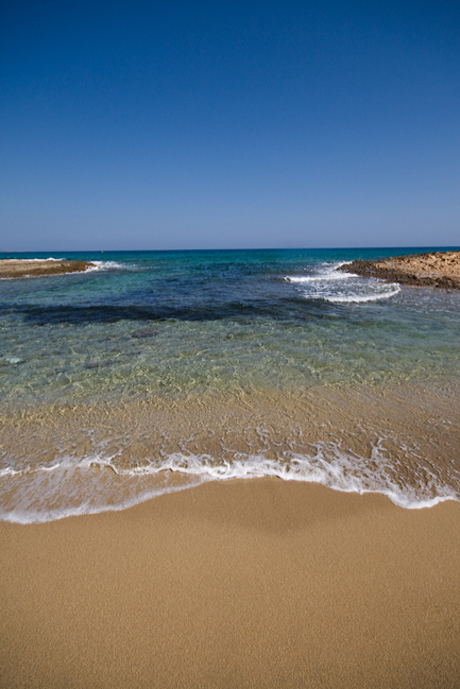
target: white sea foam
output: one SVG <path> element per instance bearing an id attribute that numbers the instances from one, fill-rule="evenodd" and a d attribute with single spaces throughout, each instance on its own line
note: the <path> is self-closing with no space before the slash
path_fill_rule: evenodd
<path id="1" fill-rule="evenodd" d="M 363 278 L 354 274 L 336 270 L 347 262 L 333 263 L 321 264 L 315 274 L 302 276 L 286 276 L 285 280 L 296 285 L 302 296 L 308 299 L 320 299 L 334 303 L 364 303 L 377 301 L 390 298 L 399 293 L 401 289 L 399 285 L 372 278 Z"/>
<path id="2" fill-rule="evenodd" d="M 384 299 L 388 299 L 398 294 L 402 289 L 396 284 L 390 284 L 385 292 L 374 293 L 370 294 L 361 294 L 341 295 L 339 294 L 334 296 L 334 298 L 330 298 L 329 301 L 337 303 L 361 303 L 372 302 Z"/>
<path id="3" fill-rule="evenodd" d="M 329 275 L 303 276 L 287 276 L 285 279 L 290 282 L 295 283 L 304 284 L 321 282 L 325 282 L 327 279 L 336 281 L 347 280 L 358 276 L 348 273 L 337 273 L 337 275 Z"/>
<path id="4" fill-rule="evenodd" d="M 429 507 L 446 500 L 460 500 L 453 488 L 440 484 L 436 477 L 424 469 L 419 483 L 411 486 L 398 482 L 384 450 L 379 441 L 373 449 L 370 459 L 344 453 L 333 443 L 316 443 L 314 455 L 302 455 L 284 452 L 280 459 L 269 459 L 263 453 L 238 457 L 230 461 L 216 462 L 212 456 L 176 453 L 138 466 L 122 467 L 117 462 L 118 458 L 95 455 L 81 459 L 65 456 L 47 466 L 27 466 L 22 469 L 7 467 L 0 471 L 0 493 L 1 499 L 0 520 L 19 523 L 45 522 L 73 515 L 121 510 L 159 495 L 196 486 L 208 481 L 236 479 L 247 479 L 271 476 L 286 480 L 315 483 L 344 492 L 364 493 L 369 492 L 386 495 L 396 505 L 410 509 Z"/>
<path id="5" fill-rule="evenodd" d="M 91 265 L 84 271 L 86 272 L 105 271 L 121 269 L 125 269 L 128 267 L 122 264 L 115 261 L 91 261 Z"/>

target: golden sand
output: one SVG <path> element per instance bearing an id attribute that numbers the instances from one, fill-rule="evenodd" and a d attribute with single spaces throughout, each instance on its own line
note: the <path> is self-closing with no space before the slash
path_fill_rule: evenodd
<path id="1" fill-rule="evenodd" d="M 381 496 L 338 493 L 320 486 L 269 479 L 214 483 L 158 498 L 122 512 L 70 518 L 39 525 L 0 524 L 2 555 L 0 565 L 1 652 L 0 685 L 5 689 L 15 688 L 224 687 L 367 687 L 410 688 L 459 687 L 460 670 L 460 504 L 448 501 L 428 510 L 402 510 Z"/>

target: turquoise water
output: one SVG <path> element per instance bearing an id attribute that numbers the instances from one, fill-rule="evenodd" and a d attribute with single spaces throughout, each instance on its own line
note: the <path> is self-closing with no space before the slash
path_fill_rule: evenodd
<path id="1" fill-rule="evenodd" d="M 102 268 L 97 272 L 48 278 L 1 281 L 0 398 L 4 403 L 21 404 L 60 400 L 97 400 L 114 395 L 180 394 L 184 392 L 259 386 L 293 386 L 435 379 L 460 375 L 459 320 L 459 293 L 399 288 L 381 282 L 378 294 L 368 286 L 372 281 L 341 274 L 335 285 L 329 267 L 358 256 L 389 255 L 391 251 L 291 251 L 167 252 L 104 254 Z M 66 257 L 101 261 L 101 254 L 66 254 Z M 313 278 L 317 282 L 289 282 Z M 367 302 L 353 301 L 362 298 L 373 299 Z"/>
<path id="2" fill-rule="evenodd" d="M 96 261 L 96 268 L 86 273 L 33 279 L 0 280 L 0 399 L 5 419 L 1 460 L 7 519 L 21 507 L 19 520 L 36 520 L 41 488 L 33 483 L 34 471 L 61 466 L 64 457 L 74 467 L 112 465 L 116 455 L 126 471 L 165 466 L 176 456 L 170 471 L 190 479 L 190 475 L 214 477 L 208 466 L 219 466 L 225 454 L 220 420 L 211 414 L 219 405 L 208 400 L 226 399 L 227 410 L 247 395 L 256 429 L 263 415 L 294 405 L 286 419 L 271 422 L 271 433 L 279 436 L 279 457 L 289 452 L 307 457 L 305 447 L 288 445 L 292 428 L 304 422 L 296 417 L 298 400 L 358 389 L 381 395 L 383 390 L 422 390 L 438 417 L 450 430 L 438 462 L 452 464 L 452 476 L 421 500 L 434 499 L 449 483 L 446 495 L 455 497 L 457 488 L 457 385 L 460 381 L 460 292 L 404 287 L 334 271 L 343 261 L 418 252 L 400 249 L 215 251 L 175 252 L 52 253 L 52 257 Z M 229 462 L 253 463 L 258 455 L 260 468 L 277 443 L 271 439 L 244 452 L 239 445 L 252 422 L 240 429 L 241 408 L 225 431 L 239 437 Z M 184 416 L 219 439 L 218 443 L 204 442 L 192 452 L 180 427 Z M 324 440 L 320 430 L 332 414 L 310 411 L 308 447 Z M 170 451 L 160 452 L 154 429 L 161 416 L 172 438 Z M 62 506 L 47 512 L 46 519 L 86 510 L 77 499 L 70 510 Z M 145 440 L 143 453 L 130 447 L 131 424 Z M 191 456 L 208 458 L 196 473 L 184 468 Z M 79 430 L 58 423 L 73 408 L 72 419 L 81 416 Z M 103 409 L 110 409 L 110 417 L 123 427 L 123 439 L 104 420 Z M 78 432 L 97 437 L 97 444 L 81 445 Z M 370 418 L 367 429 L 374 446 L 379 432 Z M 111 506 L 136 501 L 134 497 L 117 500 L 112 491 Z M 356 411 L 365 434 L 367 412 Z M 21 254 L 18 258 L 47 258 L 49 254 Z M 338 437 L 343 430 L 337 427 L 336 452 L 344 456 Z M 149 409 L 138 429 L 143 412 L 133 409 L 140 404 Z M 419 444 L 421 430 L 412 430 L 412 440 Z M 141 496 L 150 494 L 137 485 L 135 494 Z M 400 463 L 402 444 L 394 453 Z M 26 491 L 20 481 L 26 477 L 29 483 Z M 43 430 L 54 427 L 52 438 Z M 14 495 L 9 492 L 14 478 Z"/>

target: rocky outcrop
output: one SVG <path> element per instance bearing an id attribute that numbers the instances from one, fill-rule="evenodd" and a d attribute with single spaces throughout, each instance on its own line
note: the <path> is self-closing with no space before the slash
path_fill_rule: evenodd
<path id="1" fill-rule="evenodd" d="M 95 267 L 95 264 L 89 262 L 76 260 L 60 260 L 10 259 L 0 260 L 0 278 L 18 278 L 48 276 L 86 271 L 89 267 Z"/>
<path id="2" fill-rule="evenodd" d="M 460 289 L 460 251 L 452 251 L 448 252 L 435 252 L 393 257 L 375 261 L 367 260 L 356 260 L 351 263 L 340 266 L 339 270 L 359 275 L 365 277 L 372 277 L 402 284 L 421 286 L 432 286 L 447 289 Z"/>

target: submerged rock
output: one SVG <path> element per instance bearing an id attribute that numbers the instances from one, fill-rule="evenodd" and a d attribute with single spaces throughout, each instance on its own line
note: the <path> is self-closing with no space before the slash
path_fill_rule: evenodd
<path id="1" fill-rule="evenodd" d="M 137 339 L 141 339 L 155 337 L 159 333 L 158 329 L 154 328 L 147 328 L 139 330 L 133 333 L 132 332 L 132 337 Z"/>

